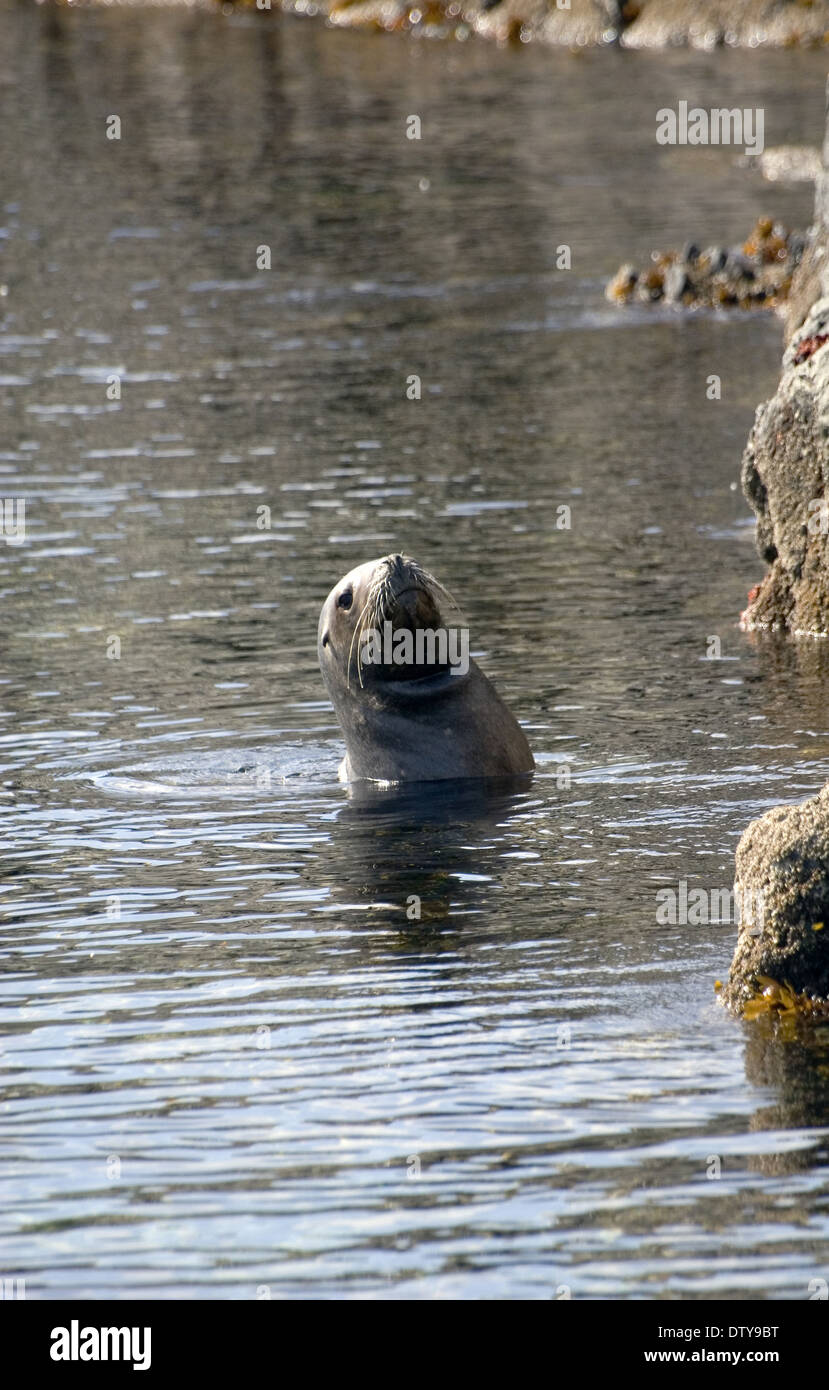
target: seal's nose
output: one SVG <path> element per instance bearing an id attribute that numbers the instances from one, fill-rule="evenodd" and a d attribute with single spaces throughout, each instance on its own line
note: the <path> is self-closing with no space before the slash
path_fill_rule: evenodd
<path id="1" fill-rule="evenodd" d="M 416 568 L 408 557 L 400 553 L 387 556 L 386 580 L 390 589 L 398 598 L 407 591 L 416 590 L 422 587 Z"/>

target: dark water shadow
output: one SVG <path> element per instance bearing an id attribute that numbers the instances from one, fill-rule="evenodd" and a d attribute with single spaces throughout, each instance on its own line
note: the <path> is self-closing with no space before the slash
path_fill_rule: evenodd
<path id="1" fill-rule="evenodd" d="M 809 726 L 818 731 L 827 730 L 829 717 L 829 640 L 822 638 L 801 638 L 794 640 L 780 633 L 746 633 L 757 666 L 756 677 L 762 681 L 763 699 L 769 718 L 785 728 L 794 704 L 805 727 Z"/>
<path id="2" fill-rule="evenodd" d="M 500 881 L 502 861 L 510 836 L 509 820 L 528 802 L 532 777 L 409 784 L 381 789 L 370 784 L 351 784 L 331 848 L 333 861 L 331 879 L 335 900 L 353 909 L 365 908 L 367 923 L 396 928 L 423 943 L 428 932 L 456 928 L 465 914 L 486 912 Z"/>
<path id="3" fill-rule="evenodd" d="M 753 1087 L 771 1089 L 776 1093 L 774 1099 L 758 1108 L 751 1117 L 750 1129 L 755 1132 L 824 1128 L 829 1122 L 829 1021 L 818 1023 L 801 1020 L 789 1027 L 772 1018 L 759 1018 L 746 1024 L 745 1076 Z M 829 1142 L 824 1134 L 818 1145 L 752 1157 L 748 1167 L 767 1174 L 784 1174 L 810 1171 L 816 1167 L 829 1168 Z"/>

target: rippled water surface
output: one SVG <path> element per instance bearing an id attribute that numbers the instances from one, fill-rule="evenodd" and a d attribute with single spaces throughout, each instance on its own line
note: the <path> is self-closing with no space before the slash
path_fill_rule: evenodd
<path id="1" fill-rule="evenodd" d="M 754 814 L 817 789 L 829 775 L 826 657 L 744 637 L 735 626 L 747 590 L 763 573 L 736 477 L 754 405 L 774 388 L 782 335 L 773 318 L 614 310 L 602 297 L 603 276 L 659 244 L 740 240 L 763 209 L 807 225 L 810 189 L 766 184 L 729 149 L 657 148 L 654 110 L 684 97 L 707 105 L 764 106 L 767 144 L 814 141 L 822 121 L 824 60 L 813 54 L 580 55 L 359 37 L 268 15 L 4 7 L 0 11 L 0 284 L 0 494 L 26 502 L 26 543 L 0 546 L 0 793 L 2 853 L 1 1272 L 25 1276 L 28 1296 L 275 1297 L 490 1297 L 801 1298 L 829 1261 L 826 1052 L 734 1023 L 714 1000 L 737 934 L 733 925 L 657 926 L 657 892 L 664 887 L 730 888 L 736 838 Z M 316 616 L 329 587 L 350 566 L 399 547 L 418 556 L 463 600 L 476 655 L 525 725 L 540 765 L 531 789 L 513 793 L 443 788 L 351 798 L 335 778 L 342 744 L 315 665 Z M 409 114 L 422 116 L 421 142 L 404 138 Z M 722 377 L 722 400 L 705 398 L 710 373 Z M 422 920 L 406 920 L 410 895 L 422 898 Z"/>

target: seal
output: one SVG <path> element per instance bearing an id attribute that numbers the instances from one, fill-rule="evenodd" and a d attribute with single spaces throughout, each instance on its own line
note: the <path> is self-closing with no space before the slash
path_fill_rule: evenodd
<path id="1" fill-rule="evenodd" d="M 443 614 L 461 616 L 453 599 L 437 580 L 409 556 L 391 554 L 353 569 L 334 586 L 323 605 L 318 630 L 318 653 L 322 675 L 346 742 L 346 756 L 339 770 L 340 780 L 394 782 L 478 778 L 509 778 L 532 772 L 535 763 L 527 738 L 488 680 L 468 654 L 468 631 L 464 626 L 444 626 Z"/>

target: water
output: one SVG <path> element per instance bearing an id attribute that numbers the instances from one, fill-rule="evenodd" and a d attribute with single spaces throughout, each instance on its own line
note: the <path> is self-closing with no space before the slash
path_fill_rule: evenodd
<path id="1" fill-rule="evenodd" d="M 807 224 L 811 190 L 766 185 L 727 149 L 661 149 L 654 144 L 655 109 L 678 101 L 765 107 L 767 144 L 815 141 L 822 120 L 824 59 L 812 53 L 581 55 L 331 34 L 317 23 L 183 11 L 72 11 L 3 5 L 0 299 L 1 494 L 26 499 L 27 544 L 0 548 L 2 875 L 1 1272 L 26 1278 L 27 1296 L 282 1297 L 802 1298 L 829 1258 L 826 1041 L 784 1042 L 725 1016 L 713 993 L 734 949 L 734 925 L 656 926 L 657 891 L 667 886 L 730 888 L 736 839 L 753 815 L 816 790 L 829 776 L 825 654 L 742 636 L 735 620 L 762 568 L 736 478 L 753 407 L 774 388 L 782 342 L 774 319 L 617 310 L 602 299 L 603 276 L 656 246 L 741 239 L 761 210 Z M 350 798 L 335 778 L 342 747 L 315 663 L 316 616 L 329 588 L 350 566 L 398 547 L 418 556 L 465 604 L 477 656 L 526 727 L 540 764 L 532 788 L 516 793 L 448 789 Z M 422 141 L 404 138 L 409 114 L 422 116 Z M 722 376 L 722 400 L 705 398 L 710 373 Z M 259 246 L 271 247 L 272 270 L 256 271 Z M 422 400 L 406 400 L 409 376 L 421 376 Z M 106 139 L 108 116 L 121 117 L 121 141 Z"/>

